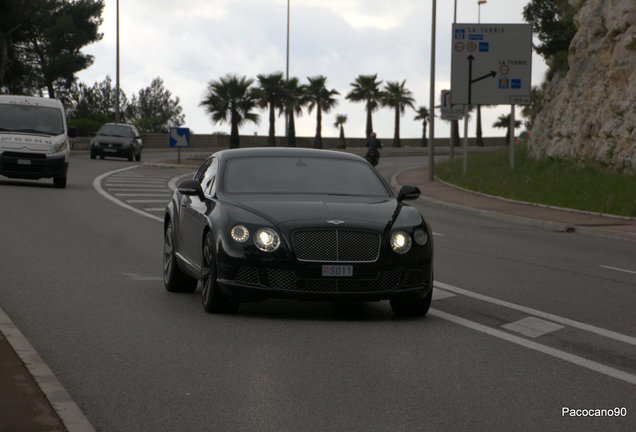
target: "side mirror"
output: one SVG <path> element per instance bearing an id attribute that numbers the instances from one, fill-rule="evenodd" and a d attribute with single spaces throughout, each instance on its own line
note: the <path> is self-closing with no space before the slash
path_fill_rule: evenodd
<path id="1" fill-rule="evenodd" d="M 403 185 L 400 189 L 397 199 L 400 202 L 404 200 L 415 200 L 420 196 L 421 192 L 419 188 L 413 185 Z"/>
<path id="2" fill-rule="evenodd" d="M 201 185 L 198 180 L 192 179 L 188 179 L 190 180 L 185 180 L 179 184 L 177 188 L 180 193 L 187 196 L 197 196 L 203 200 L 204 195 L 202 190 Z"/>

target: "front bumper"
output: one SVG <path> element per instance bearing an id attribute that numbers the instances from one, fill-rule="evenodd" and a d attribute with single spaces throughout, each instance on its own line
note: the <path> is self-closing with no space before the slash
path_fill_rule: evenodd
<path id="1" fill-rule="evenodd" d="M 432 269 L 430 264 L 416 263 L 401 266 L 381 265 L 377 263 L 353 264 L 353 277 L 332 277 L 322 276 L 322 266 L 330 263 L 298 263 L 292 266 L 281 263 L 260 266 L 232 263 L 218 263 L 218 282 L 224 294 L 233 300 L 240 302 L 273 298 L 292 298 L 304 300 L 352 300 L 369 301 L 389 299 L 398 295 L 413 292 L 428 293 L 432 288 Z"/>
<path id="2" fill-rule="evenodd" d="M 51 157 L 45 154 L 37 153 L 25 153 L 5 152 L 0 155 L 0 174 L 10 178 L 33 179 L 67 177 L 68 163 L 66 156 L 62 154 Z"/>
<path id="3" fill-rule="evenodd" d="M 119 157 L 123 157 L 127 158 L 135 151 L 133 146 L 117 144 L 98 144 L 91 146 L 91 154 L 98 156 Z"/>

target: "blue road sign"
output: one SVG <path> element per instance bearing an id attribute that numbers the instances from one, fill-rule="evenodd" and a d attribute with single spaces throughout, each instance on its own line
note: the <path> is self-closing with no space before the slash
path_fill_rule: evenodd
<path id="1" fill-rule="evenodd" d="M 479 51 L 482 52 L 488 52 L 489 50 L 489 42 L 480 42 L 479 45 Z"/>
<path id="2" fill-rule="evenodd" d="M 500 79 L 499 82 L 499 88 L 502 89 L 508 89 L 509 87 L 509 80 L 507 79 Z"/>
<path id="3" fill-rule="evenodd" d="M 514 89 L 520 89 L 521 87 L 521 79 L 511 79 L 511 88 Z"/>
<path id="4" fill-rule="evenodd" d="M 170 127 L 169 144 L 170 147 L 181 148 L 186 148 L 190 147 L 190 133 L 189 128 L 184 128 Z"/>

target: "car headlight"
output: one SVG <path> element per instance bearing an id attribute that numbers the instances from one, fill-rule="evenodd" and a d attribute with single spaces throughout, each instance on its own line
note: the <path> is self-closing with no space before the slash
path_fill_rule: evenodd
<path id="1" fill-rule="evenodd" d="M 233 240 L 234 240 L 241 243 L 247 241 L 249 237 L 249 231 L 245 226 L 241 225 L 237 225 L 232 228 L 230 233 Z"/>
<path id="2" fill-rule="evenodd" d="M 68 145 L 68 144 L 67 140 L 63 140 L 62 142 L 54 145 L 52 150 L 53 153 L 57 153 L 62 151 L 66 149 Z"/>
<path id="3" fill-rule="evenodd" d="M 410 249 L 412 243 L 410 235 L 404 231 L 396 231 L 391 235 L 390 244 L 393 251 L 399 254 L 403 254 L 407 253 Z"/>
<path id="4" fill-rule="evenodd" d="M 428 236 L 425 230 L 421 229 L 416 229 L 414 232 L 413 236 L 415 241 L 418 245 L 422 246 L 426 244 L 428 240 Z"/>
<path id="5" fill-rule="evenodd" d="M 255 233 L 254 238 L 254 242 L 258 249 L 265 252 L 270 252 L 275 251 L 279 247 L 280 243 L 280 239 L 277 233 L 273 230 L 269 228 L 259 228 Z"/>

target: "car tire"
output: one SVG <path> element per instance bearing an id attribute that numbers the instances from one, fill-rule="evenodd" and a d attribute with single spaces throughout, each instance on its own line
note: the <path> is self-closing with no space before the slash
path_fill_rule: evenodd
<path id="1" fill-rule="evenodd" d="M 397 296 L 390 299 L 390 304 L 394 314 L 398 316 L 407 317 L 420 317 L 426 315 L 430 307 L 432 299 L 432 288 L 427 295 L 423 295 L 420 293 L 413 293 Z"/>
<path id="2" fill-rule="evenodd" d="M 96 159 L 96 155 L 95 153 L 91 151 L 90 154 L 90 159 Z"/>
<path id="3" fill-rule="evenodd" d="M 98 156 L 100 157 L 100 160 L 104 160 L 105 156 L 103 155 Z"/>
<path id="4" fill-rule="evenodd" d="M 128 156 L 128 161 L 133 161 L 135 152 L 133 147 L 130 152 Z"/>
<path id="5" fill-rule="evenodd" d="M 193 292 L 196 288 L 198 282 L 196 279 L 184 274 L 178 266 L 174 246 L 174 236 L 172 222 L 168 221 L 164 234 L 163 271 L 163 278 L 166 289 L 170 292 Z"/>
<path id="6" fill-rule="evenodd" d="M 204 240 L 203 253 L 203 260 L 201 268 L 201 284 L 202 300 L 204 308 L 208 313 L 236 313 L 239 307 L 239 303 L 229 301 L 222 292 L 217 281 L 217 269 L 216 256 L 214 244 L 214 236 L 209 230 Z"/>
<path id="7" fill-rule="evenodd" d="M 54 186 L 57 188 L 65 188 L 67 183 L 67 177 L 54 177 L 53 180 Z"/>
<path id="8" fill-rule="evenodd" d="M 139 162 L 141 159 L 141 150 L 136 154 L 135 159 L 135 160 Z"/>

